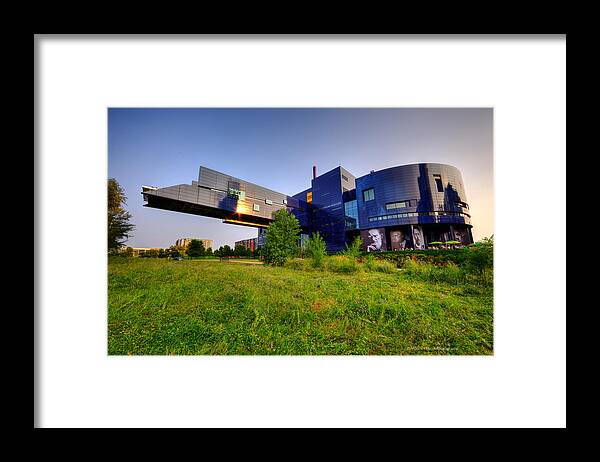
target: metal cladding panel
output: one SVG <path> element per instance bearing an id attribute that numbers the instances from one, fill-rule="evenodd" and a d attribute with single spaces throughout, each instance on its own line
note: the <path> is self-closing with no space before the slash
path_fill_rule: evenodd
<path id="1" fill-rule="evenodd" d="M 198 185 L 208 188 L 213 188 L 218 189 L 217 181 L 218 177 L 218 172 L 212 170 L 201 166 L 199 170 Z"/>
<path id="2" fill-rule="evenodd" d="M 315 208 L 313 226 L 313 231 L 319 231 L 325 241 L 328 251 L 335 251 L 342 250 L 345 246 L 345 218 L 343 197 L 342 174 L 342 167 L 338 167 L 312 180 L 312 204 Z"/>
<path id="3" fill-rule="evenodd" d="M 359 225 L 360 229 L 372 228 L 375 224 L 388 226 L 404 224 L 437 223 L 449 223 L 464 224 L 471 221 L 467 217 L 457 216 L 442 216 L 438 217 L 430 216 L 407 217 L 375 222 L 369 222 L 369 217 L 377 217 L 397 213 L 457 212 L 464 212 L 456 203 L 461 202 L 467 203 L 461 174 L 455 167 L 447 165 L 434 163 L 425 163 L 394 167 L 371 173 L 356 179 L 356 194 L 359 213 Z M 386 208 L 386 204 L 401 201 L 410 201 L 410 206 L 392 211 Z M 371 188 L 374 192 L 374 200 L 365 201 L 363 192 Z M 443 185 L 443 192 L 438 192 L 434 175 L 439 175 Z"/>
<path id="4" fill-rule="evenodd" d="M 312 204 L 306 202 L 307 194 L 308 192 L 312 192 L 312 187 L 305 190 L 292 196 L 288 196 L 288 210 L 294 214 L 298 220 L 304 232 L 309 233 L 313 232 L 313 212 L 314 208 Z"/>
<path id="5" fill-rule="evenodd" d="M 303 200 L 299 200 L 294 196 L 287 196 L 287 203 L 288 207 L 297 208 L 306 208 L 307 203 Z"/>
<path id="6" fill-rule="evenodd" d="M 149 192 L 150 194 L 154 194 L 160 196 L 160 197 L 164 197 L 172 199 L 177 199 L 179 198 L 179 194 L 180 186 L 182 185 L 175 185 L 177 186 L 173 186 L 164 188 L 157 189 L 159 190 Z"/>
<path id="7" fill-rule="evenodd" d="M 213 196 L 208 197 L 200 192 L 199 198 L 200 204 L 239 213 L 271 220 L 273 212 L 287 207 L 287 195 L 265 188 L 244 180 L 209 169 L 205 167 L 200 167 L 198 183 L 200 190 L 210 190 Z M 230 196 L 230 188 L 243 192 L 245 196 L 238 198 Z"/>
<path id="8" fill-rule="evenodd" d="M 295 199 L 299 200 L 306 201 L 307 195 L 307 193 L 312 192 L 312 188 L 309 188 L 305 190 L 292 196 Z"/>
<path id="9" fill-rule="evenodd" d="M 215 189 L 227 193 L 230 187 L 234 187 L 234 185 L 238 185 L 237 189 L 245 192 L 247 196 L 258 201 L 264 201 L 266 198 L 272 200 L 274 204 L 284 205 L 283 200 L 287 198 L 287 195 L 268 189 L 247 181 L 209 169 L 205 167 L 200 167 L 198 184 L 203 187 Z"/>
<path id="10" fill-rule="evenodd" d="M 148 198 L 148 206 L 219 218 L 246 222 L 263 225 L 267 224 L 275 211 L 285 208 L 295 214 L 304 228 L 308 227 L 308 207 L 305 202 L 237 178 L 200 166 L 198 181 L 193 181 L 191 185 L 178 185 L 152 190 L 143 190 L 144 198 Z M 152 196 L 163 198 L 159 200 Z"/>
<path id="11" fill-rule="evenodd" d="M 179 192 L 179 200 L 194 203 L 198 203 L 199 192 L 199 188 L 194 186 L 182 185 Z"/>
<path id="12" fill-rule="evenodd" d="M 340 166 L 341 181 L 342 189 L 343 192 L 349 191 L 355 189 L 355 176 L 342 167 Z"/>

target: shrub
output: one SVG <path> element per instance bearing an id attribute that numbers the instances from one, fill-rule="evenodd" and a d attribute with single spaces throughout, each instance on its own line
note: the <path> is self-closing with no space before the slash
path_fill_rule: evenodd
<path id="1" fill-rule="evenodd" d="M 327 270 L 338 273 L 353 273 L 359 271 L 360 267 L 356 260 L 352 258 L 344 256 L 336 255 L 338 256 L 332 256 L 327 258 Z"/>
<path id="2" fill-rule="evenodd" d="M 397 267 L 393 263 L 386 261 L 381 261 L 379 262 L 375 262 L 374 266 L 374 270 L 380 272 L 384 273 L 393 274 L 397 272 Z"/>
<path id="3" fill-rule="evenodd" d="M 364 268 L 368 271 L 374 271 L 375 269 L 375 260 L 372 253 L 368 253 L 366 257 L 364 258 L 363 263 Z"/>
<path id="4" fill-rule="evenodd" d="M 464 272 L 457 264 L 450 262 L 447 265 L 436 268 L 440 275 L 440 279 L 445 282 L 453 283 L 457 284 L 463 282 L 465 278 Z"/>
<path id="5" fill-rule="evenodd" d="M 493 235 L 489 238 L 484 238 L 479 242 L 469 246 L 466 249 L 465 269 L 469 272 L 478 274 L 479 276 L 483 276 L 486 271 L 488 272 L 492 270 L 493 266 Z"/>
<path id="6" fill-rule="evenodd" d="M 491 268 L 492 261 L 491 257 L 493 253 L 489 244 L 483 244 L 483 241 L 467 247 L 449 250 L 413 250 L 391 251 L 371 253 L 376 260 L 382 260 L 389 261 L 402 268 L 408 260 L 416 261 L 437 266 L 445 266 L 451 262 L 470 272 L 475 272 L 477 267 L 482 268 L 486 267 Z M 370 254 L 362 252 L 363 256 Z M 485 246 L 480 249 L 481 245 Z"/>
<path id="7" fill-rule="evenodd" d="M 305 259 L 301 258 L 294 258 L 292 259 L 288 259 L 285 264 L 284 266 L 291 269 L 303 271 L 308 271 L 312 269 L 311 266 L 312 266 L 310 260 Z"/>
<path id="8" fill-rule="evenodd" d="M 360 236 L 356 236 L 349 247 L 346 243 L 346 248 L 338 254 L 352 258 L 358 258 L 361 254 L 361 249 L 363 244 L 362 240 Z"/>
<path id="9" fill-rule="evenodd" d="M 363 260 L 363 266 L 365 270 L 373 272 L 380 272 L 384 273 L 393 274 L 397 272 L 397 267 L 394 263 L 384 260 L 377 260 L 370 252 Z"/>
<path id="10" fill-rule="evenodd" d="M 109 249 L 107 253 L 111 256 L 128 257 L 133 257 L 133 248 L 131 247 L 122 247 L 118 248 Z"/>
<path id="11" fill-rule="evenodd" d="M 409 276 L 431 282 L 442 282 L 456 284 L 464 282 L 466 275 L 464 271 L 457 265 L 451 262 L 450 262 L 445 265 L 434 265 L 417 261 L 409 260 L 405 264 L 405 274 Z"/>
<path id="12" fill-rule="evenodd" d="M 157 249 L 150 249 L 140 254 L 141 257 L 150 258 L 158 258 L 159 256 L 159 250 Z"/>
<path id="13" fill-rule="evenodd" d="M 314 267 L 317 268 L 321 267 L 323 263 L 323 260 L 326 256 L 326 246 L 325 242 L 318 232 L 311 234 L 311 237 L 307 240 L 305 252 L 306 256 L 310 258 Z"/>
<path id="14" fill-rule="evenodd" d="M 297 256 L 299 249 L 297 243 L 300 233 L 300 228 L 299 223 L 296 217 L 285 209 L 281 209 L 273 213 L 273 220 L 267 229 L 265 245 L 261 248 L 261 254 L 266 262 L 278 266 L 283 266 L 287 259 Z"/>

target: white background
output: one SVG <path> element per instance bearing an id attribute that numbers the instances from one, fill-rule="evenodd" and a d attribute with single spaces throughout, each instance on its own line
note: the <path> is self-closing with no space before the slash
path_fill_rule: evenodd
<path id="1" fill-rule="evenodd" d="M 566 128 L 566 38 L 559 36 L 552 38 L 415 38 L 323 39 L 107 38 L 38 36 L 36 73 L 38 77 L 37 227 L 38 303 L 36 307 L 39 397 L 36 427 L 564 427 L 566 423 L 566 290 L 565 286 Z M 494 107 L 495 239 L 495 355 L 488 357 L 107 357 L 106 187 L 107 171 L 107 110 L 108 106 L 230 107 L 364 107 Z"/>

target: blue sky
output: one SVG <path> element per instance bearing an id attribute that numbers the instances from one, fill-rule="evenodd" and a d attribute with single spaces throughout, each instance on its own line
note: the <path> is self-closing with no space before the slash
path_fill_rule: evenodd
<path id="1" fill-rule="evenodd" d="M 116 178 L 123 187 L 128 198 L 126 208 L 132 215 L 136 228 L 126 244 L 133 247 L 170 247 L 180 237 L 212 239 L 216 248 L 225 244 L 232 246 L 235 240 L 257 237 L 257 229 L 221 223 L 222 220 L 142 207 L 141 185 L 168 186 L 197 181 L 199 165 L 205 166 L 286 194 L 291 195 L 310 187 L 313 165 L 317 165 L 317 175 L 340 165 L 358 177 L 375 170 L 416 162 L 438 162 L 452 165 L 461 170 L 472 217 L 474 239 L 478 240 L 493 233 L 493 112 L 491 108 L 398 108 L 340 109 L 268 108 L 257 109 L 231 108 L 109 108 L 108 113 L 108 176 Z"/>

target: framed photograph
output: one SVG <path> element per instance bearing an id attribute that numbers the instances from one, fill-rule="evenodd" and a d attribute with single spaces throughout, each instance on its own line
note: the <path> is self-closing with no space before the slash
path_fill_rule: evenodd
<path id="1" fill-rule="evenodd" d="M 565 254 L 553 242 L 541 217 L 552 217 L 564 227 L 566 142 L 566 36 L 199 36 L 37 36 L 34 41 L 35 101 L 36 225 L 35 386 L 35 427 L 565 427 L 566 419 Z M 540 197 L 539 182 L 532 180 L 531 171 L 537 179 L 552 178 L 552 201 L 537 201 L 533 210 L 524 198 Z M 536 243 L 516 250 L 512 231 L 517 222 Z"/>

